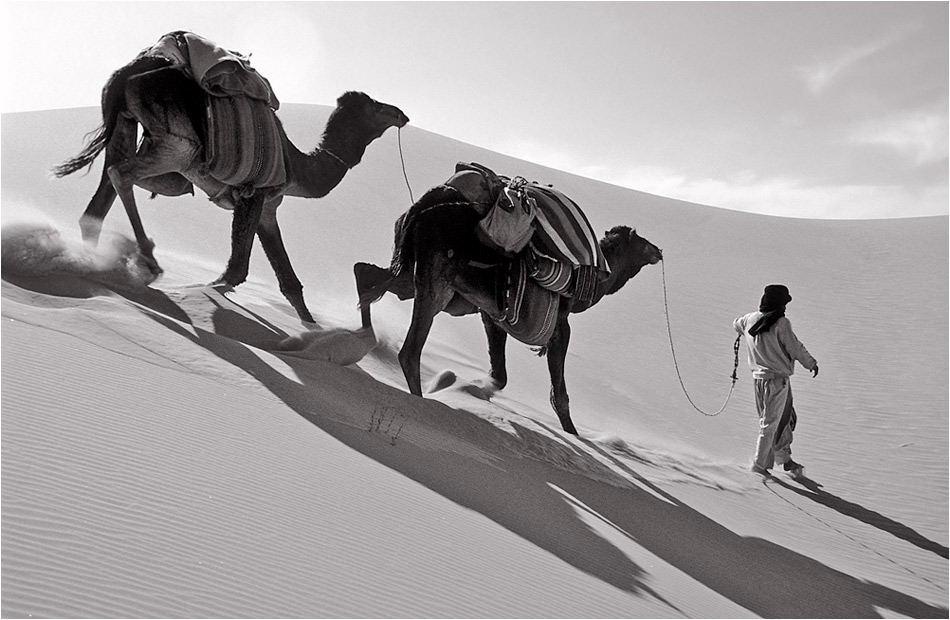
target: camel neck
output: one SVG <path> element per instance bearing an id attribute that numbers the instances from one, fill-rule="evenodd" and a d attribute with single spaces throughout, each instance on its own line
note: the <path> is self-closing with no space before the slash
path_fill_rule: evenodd
<path id="1" fill-rule="evenodd" d="M 322 198 L 335 188 L 342 180 L 350 168 L 346 161 L 336 153 L 319 148 L 308 154 L 295 150 L 289 157 L 290 176 L 291 181 L 284 195 L 308 198 Z"/>
<path id="2" fill-rule="evenodd" d="M 611 295 L 619 290 L 631 279 L 637 275 L 644 265 L 642 264 L 637 266 L 625 265 L 621 257 L 609 255 L 605 255 L 608 263 L 612 268 L 610 276 L 598 286 L 598 293 L 602 292 L 601 297 L 605 295 Z"/>

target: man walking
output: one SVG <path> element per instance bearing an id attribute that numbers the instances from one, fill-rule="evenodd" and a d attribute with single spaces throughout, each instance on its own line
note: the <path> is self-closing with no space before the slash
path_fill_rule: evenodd
<path id="1" fill-rule="evenodd" d="M 736 331 L 744 335 L 749 351 L 749 364 L 753 374 L 755 399 L 759 420 L 759 431 L 752 471 L 765 475 L 776 464 L 794 477 L 804 476 L 804 467 L 792 460 L 790 447 L 797 418 L 793 405 L 790 381 L 796 360 L 817 377 L 819 365 L 794 334 L 790 321 L 785 316 L 786 305 L 793 300 L 787 287 L 779 284 L 765 286 L 758 311 L 740 317 L 733 322 Z"/>

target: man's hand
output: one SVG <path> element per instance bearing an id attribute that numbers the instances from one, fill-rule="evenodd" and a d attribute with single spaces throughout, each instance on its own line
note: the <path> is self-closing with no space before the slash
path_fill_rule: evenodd
<path id="1" fill-rule="evenodd" d="M 819 372 L 819 368 L 817 364 L 816 364 L 812 370 L 812 372 L 813 378 L 817 376 Z"/>

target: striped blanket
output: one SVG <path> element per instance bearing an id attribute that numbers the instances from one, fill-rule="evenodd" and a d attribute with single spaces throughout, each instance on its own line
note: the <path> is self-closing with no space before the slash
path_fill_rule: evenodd
<path id="1" fill-rule="evenodd" d="M 259 188 L 277 186 L 286 183 L 286 174 L 281 133 L 274 113 L 265 102 L 238 95 L 238 97 L 209 97 L 208 118 L 207 166 L 210 175 L 229 186 Z"/>
<path id="2" fill-rule="evenodd" d="M 535 231 L 529 247 L 536 257 L 536 270 L 531 274 L 542 286 L 560 294 L 569 295 L 583 301 L 591 301 L 597 282 L 609 275 L 610 270 L 590 223 L 578 205 L 567 196 L 552 187 L 531 183 L 526 186 L 527 194 L 537 202 L 537 213 Z"/>
<path id="3" fill-rule="evenodd" d="M 589 265 L 609 273 L 609 268 L 590 223 L 578 205 L 568 197 L 552 187 L 532 183 L 525 186 L 529 196 L 535 199 L 538 209 L 536 233 L 531 241 L 538 249 L 562 261 L 575 266 Z"/>

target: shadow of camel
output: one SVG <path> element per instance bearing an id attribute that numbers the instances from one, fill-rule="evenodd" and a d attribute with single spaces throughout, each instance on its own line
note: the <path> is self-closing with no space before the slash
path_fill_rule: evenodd
<path id="1" fill-rule="evenodd" d="M 632 595 L 651 597 L 669 606 L 673 614 L 688 615 L 648 586 L 649 572 L 589 525 L 585 519 L 597 519 L 721 596 L 762 617 L 880 617 L 879 608 L 914 617 L 946 617 L 948 611 L 887 587 L 859 579 L 766 540 L 740 536 L 677 499 L 592 442 L 581 440 L 580 446 L 544 425 L 544 434 L 513 423 L 514 435 L 471 413 L 386 386 L 358 368 L 282 355 L 271 346 L 288 335 L 223 296 L 206 294 L 213 304 L 212 331 L 180 318 L 188 313 L 162 292 L 136 295 L 121 291 L 143 315 L 255 378 L 259 383 L 304 419 L 349 447 L 462 506 L 471 509 L 581 571 Z M 384 410 L 397 411 L 404 418 L 398 441 L 374 429 L 374 416 Z M 277 356 L 295 372 L 296 381 L 276 370 L 250 347 L 259 347 Z M 438 450 L 440 442 L 420 441 L 434 436 L 468 446 L 467 450 Z M 579 466 L 584 476 L 551 463 L 551 455 Z"/>
<path id="2" fill-rule="evenodd" d="M 618 588 L 634 594 L 652 596 L 683 613 L 647 586 L 645 570 L 579 518 L 579 509 L 604 520 L 633 541 L 731 601 L 763 617 L 880 617 L 879 607 L 913 617 L 946 617 L 948 611 L 878 584 L 866 582 L 766 540 L 737 535 L 648 481 L 593 442 L 582 443 L 654 493 L 635 488 L 596 458 L 563 439 L 562 434 L 550 429 L 544 435 L 514 423 L 516 438 L 475 415 L 383 385 L 361 370 L 294 358 L 283 358 L 304 382 L 298 383 L 277 372 L 247 348 L 221 344 L 220 336 L 198 330 L 197 343 L 249 373 L 289 407 L 338 440 L 457 503 L 478 512 L 571 565 Z M 475 438 L 494 459 L 489 464 L 451 452 L 437 453 L 401 441 L 399 450 L 366 432 L 363 421 L 334 421 L 327 411 L 340 405 L 342 395 L 367 394 L 364 410 L 388 406 L 411 412 L 421 425 L 432 418 L 436 427 L 448 416 L 459 436 Z M 550 455 L 568 451 L 588 471 L 616 484 L 606 484 L 525 456 L 531 445 Z M 248 318 L 219 305 L 214 317 L 215 331 L 225 324 L 235 326 Z M 326 394 L 326 373 L 347 375 L 345 392 L 338 395 Z M 238 334 L 253 328 L 252 324 L 228 332 Z M 524 517 L 544 513 L 542 523 Z M 322 394 L 324 402 L 314 402 L 314 393 Z M 373 402 L 372 394 L 382 394 L 382 401 Z M 564 498 L 565 491 L 582 505 Z M 308 385 L 308 374 L 317 380 Z"/>
<path id="3" fill-rule="evenodd" d="M 824 491 L 820 484 L 812 480 L 805 479 L 800 482 L 804 489 L 773 476 L 768 482 L 773 482 L 801 496 L 832 509 L 842 514 L 879 529 L 916 546 L 946 559 L 948 558 L 948 547 L 926 538 L 915 530 L 877 512 Z"/>

